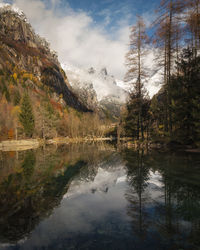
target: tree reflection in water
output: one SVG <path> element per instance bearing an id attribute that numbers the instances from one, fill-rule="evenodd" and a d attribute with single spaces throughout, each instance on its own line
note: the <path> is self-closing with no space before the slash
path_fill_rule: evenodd
<path id="1" fill-rule="evenodd" d="M 146 202 L 148 198 L 147 194 L 145 194 L 145 190 L 148 184 L 147 182 L 149 178 L 149 166 L 144 163 L 144 152 L 143 150 L 139 150 L 136 152 L 131 153 L 133 154 L 128 154 L 126 158 L 127 162 L 126 166 L 127 168 L 127 178 L 129 186 L 130 189 L 126 192 L 125 196 L 129 202 L 128 210 L 128 214 L 132 219 L 132 225 L 134 233 L 137 233 L 140 237 L 144 237 L 145 233 L 147 230 L 148 226 L 147 219 L 147 215 L 148 215 L 145 210 L 145 202 Z"/>
<path id="2" fill-rule="evenodd" d="M 149 240 L 149 238 L 157 237 L 157 241 L 164 245 L 164 249 L 196 249 L 200 245 L 200 241 L 199 237 L 200 233 L 200 173 L 198 156 L 187 154 L 181 154 L 154 152 L 145 155 L 143 150 L 134 151 L 130 150 L 125 150 L 122 155 L 127 161 L 126 165 L 127 169 L 127 175 L 129 187 L 125 195 L 129 203 L 127 210 L 128 215 L 131 216 L 133 232 L 137 234 L 141 240 Z M 160 180 L 155 188 L 152 184 L 152 174 L 160 176 Z M 156 197 L 155 191 L 159 193 Z"/>
<path id="3" fill-rule="evenodd" d="M 0 184 L 0 241 L 5 242 L 14 243 L 29 235 L 29 234 L 42 219 L 49 216 L 54 208 L 59 205 L 64 195 L 68 189 L 71 181 L 74 177 L 86 163 L 82 160 L 76 161 L 72 164 L 68 161 L 64 162 L 62 156 L 61 159 L 58 150 L 54 156 L 53 154 L 48 152 L 37 152 L 37 154 L 33 151 L 28 151 L 20 154 L 20 159 L 16 159 L 14 155 L 15 164 L 11 173 L 8 174 L 7 178 L 4 178 Z"/>
<path id="4" fill-rule="evenodd" d="M 0 248 L 8 243 L 3 249 L 55 249 L 58 243 L 61 249 L 71 248 L 96 249 L 173 249 L 197 249 L 200 245 L 200 178 L 199 155 L 183 153 L 159 152 L 146 152 L 141 149 L 135 151 L 127 149 L 117 151 L 110 145 L 64 145 L 57 148 L 49 147 L 35 151 L 0 153 Z"/>

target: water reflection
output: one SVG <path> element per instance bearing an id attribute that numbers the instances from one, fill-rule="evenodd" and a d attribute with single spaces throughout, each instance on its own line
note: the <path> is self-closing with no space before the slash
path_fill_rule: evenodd
<path id="1" fill-rule="evenodd" d="M 145 235 L 145 232 L 148 228 L 147 221 L 147 214 L 145 210 L 145 203 L 147 202 L 148 196 L 146 195 L 145 190 L 146 189 L 148 185 L 149 175 L 149 166 L 144 163 L 144 152 L 143 150 L 139 151 L 139 150 L 130 155 L 128 153 L 126 157 L 127 162 L 126 167 L 127 165 L 127 176 L 129 187 L 125 195 L 129 203 L 127 214 L 132 218 L 132 225 L 134 232 L 140 236 L 141 237 Z"/>
<path id="2" fill-rule="evenodd" d="M 36 168 L 36 161 L 34 152 L 27 152 L 20 168 L 19 165 L 17 171 L 9 175 L 7 179 L 2 182 L 0 186 L 0 212 L 1 216 L 0 231 L 0 238 L 1 242 L 10 242 L 14 243 L 28 235 L 43 218 L 48 217 L 54 208 L 60 203 L 62 196 L 66 193 L 69 186 L 69 183 L 73 175 L 77 173 L 84 164 L 84 162 L 78 162 L 74 165 L 70 165 L 60 173 L 53 169 L 51 173 L 51 166 L 43 173 L 38 172 Z"/>
<path id="3" fill-rule="evenodd" d="M 200 174 L 199 155 L 164 153 L 159 153 L 153 152 L 144 156 L 144 151 L 131 152 L 126 149 L 124 156 L 127 161 L 129 188 L 126 193 L 126 197 L 129 202 L 127 210 L 128 215 L 132 218 L 132 227 L 134 232 L 141 238 L 146 241 L 150 247 L 152 243 L 152 250 L 154 243 L 160 249 L 197 249 L 200 245 L 199 235 L 200 231 Z M 148 249 L 147 245 L 140 242 L 141 249 Z"/>
<path id="4" fill-rule="evenodd" d="M 197 249 L 200 244 L 199 236 L 200 232 L 200 156 L 196 154 L 168 153 L 125 150 L 117 152 L 112 145 L 98 144 L 67 145 L 58 147 L 49 147 L 35 151 L 0 153 L 0 249 L 9 249 Z"/>

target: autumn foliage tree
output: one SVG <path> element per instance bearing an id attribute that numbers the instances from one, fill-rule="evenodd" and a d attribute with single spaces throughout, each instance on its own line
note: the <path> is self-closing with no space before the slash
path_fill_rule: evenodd
<path id="1" fill-rule="evenodd" d="M 165 90 L 166 102 L 164 112 L 165 113 L 164 126 L 166 132 L 172 133 L 172 127 L 171 102 L 171 98 L 169 92 L 169 87 L 173 70 L 173 66 L 176 60 L 179 56 L 179 43 L 181 40 L 181 32 L 180 21 L 178 15 L 183 8 L 183 3 L 179 0 L 162 0 L 158 9 L 157 10 L 158 17 L 154 23 L 156 28 L 155 37 L 154 41 L 158 50 L 159 54 L 157 59 L 159 63 L 163 68 L 163 82 L 166 87 Z"/>
<path id="2" fill-rule="evenodd" d="M 134 106 L 134 110 L 128 108 L 128 116 L 134 120 L 134 124 L 132 124 L 136 129 L 136 135 L 137 139 L 144 139 L 143 118 L 142 113 L 143 101 L 146 93 L 144 84 L 147 76 L 147 73 L 145 68 L 144 61 L 146 53 L 146 47 L 148 42 L 148 38 L 145 32 L 145 25 L 142 17 L 138 16 L 136 25 L 131 27 L 130 42 L 130 47 L 129 51 L 126 55 L 126 66 L 129 68 L 125 76 L 125 81 L 129 83 L 132 87 L 132 92 L 130 96 L 130 100 L 129 105 Z"/>
<path id="3" fill-rule="evenodd" d="M 196 52 L 195 52 L 197 56 L 197 52 L 200 48 L 200 0 L 188 0 L 186 1 L 185 2 L 185 20 L 184 20 L 186 23 L 186 30 L 189 34 L 189 38 L 190 46 L 194 48 L 195 48 Z"/>
<path id="4" fill-rule="evenodd" d="M 161 0 L 160 4 L 157 10 L 157 17 L 153 24 L 154 37 L 152 46 L 159 55 L 155 58 L 157 62 L 157 70 L 162 70 L 164 78 L 160 79 L 161 89 L 149 102 L 142 93 L 144 80 L 142 80 L 140 72 L 141 66 L 141 56 L 140 51 L 146 51 L 141 49 L 139 39 L 141 33 L 136 29 L 142 26 L 138 24 L 132 29 L 131 38 L 131 49 L 127 55 L 127 59 L 129 68 L 126 77 L 128 81 L 132 82 L 134 87 L 131 93 L 131 97 L 127 105 L 127 113 L 125 119 L 125 128 L 129 135 L 135 137 L 136 133 L 138 139 L 143 130 L 144 124 L 146 122 L 147 131 L 150 131 L 151 139 L 156 141 L 165 142 L 165 143 L 175 141 L 179 143 L 188 143 L 196 145 L 200 145 L 200 131 L 199 126 L 200 108 L 199 99 L 200 95 L 199 88 L 199 68 L 200 32 L 200 13 L 199 15 L 200 0 Z"/>

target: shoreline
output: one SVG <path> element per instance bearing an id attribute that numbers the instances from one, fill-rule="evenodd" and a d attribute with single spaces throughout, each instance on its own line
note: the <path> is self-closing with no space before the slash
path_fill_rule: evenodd
<path id="1" fill-rule="evenodd" d="M 58 138 L 48 139 L 46 140 L 38 138 L 36 139 L 31 139 L 11 140 L 1 141 L 0 144 L 0 151 L 6 151 L 4 152 L 15 151 L 23 151 L 32 149 L 36 149 L 42 146 L 49 145 L 69 144 L 84 143 L 101 142 L 116 141 L 117 143 L 117 138 L 113 137 L 88 137 L 82 138 L 56 137 Z M 177 151 L 182 150 L 186 152 L 195 153 L 200 153 L 200 148 L 197 148 L 186 145 L 176 146 L 178 145 L 161 144 L 163 143 L 149 141 L 139 142 L 132 140 L 132 138 L 124 137 L 126 138 L 120 138 L 120 144 L 128 148 L 137 149 L 143 149 L 147 148 L 156 150 L 167 149 L 174 149 Z"/>
<path id="2" fill-rule="evenodd" d="M 57 138 L 55 138 L 46 140 L 42 139 L 27 139 L 15 140 L 11 140 L 1 141 L 0 144 L 0 151 L 20 151 L 32 149 L 35 149 L 45 145 L 49 145 L 56 144 L 54 145 L 61 144 L 67 144 L 78 143 L 95 142 L 112 141 L 116 138 L 104 137 L 106 138 L 71 138 L 65 137 L 67 138 L 61 137 Z"/>

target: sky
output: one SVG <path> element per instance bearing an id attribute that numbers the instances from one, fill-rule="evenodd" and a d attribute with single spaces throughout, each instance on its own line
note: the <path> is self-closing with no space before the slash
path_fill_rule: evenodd
<path id="1" fill-rule="evenodd" d="M 135 24 L 137 14 L 142 15 L 147 26 L 154 20 L 155 16 L 154 10 L 159 5 L 159 0 L 71 0 L 0 0 L 0 3 L 10 3 L 22 10 L 37 33 L 46 39 L 51 45 L 51 49 L 57 51 L 59 59 L 62 64 L 71 65 L 76 67 L 87 68 L 93 67 L 98 68 L 106 67 L 109 73 L 122 80 L 126 71 L 125 64 L 125 55 L 128 49 L 130 26 Z"/>

